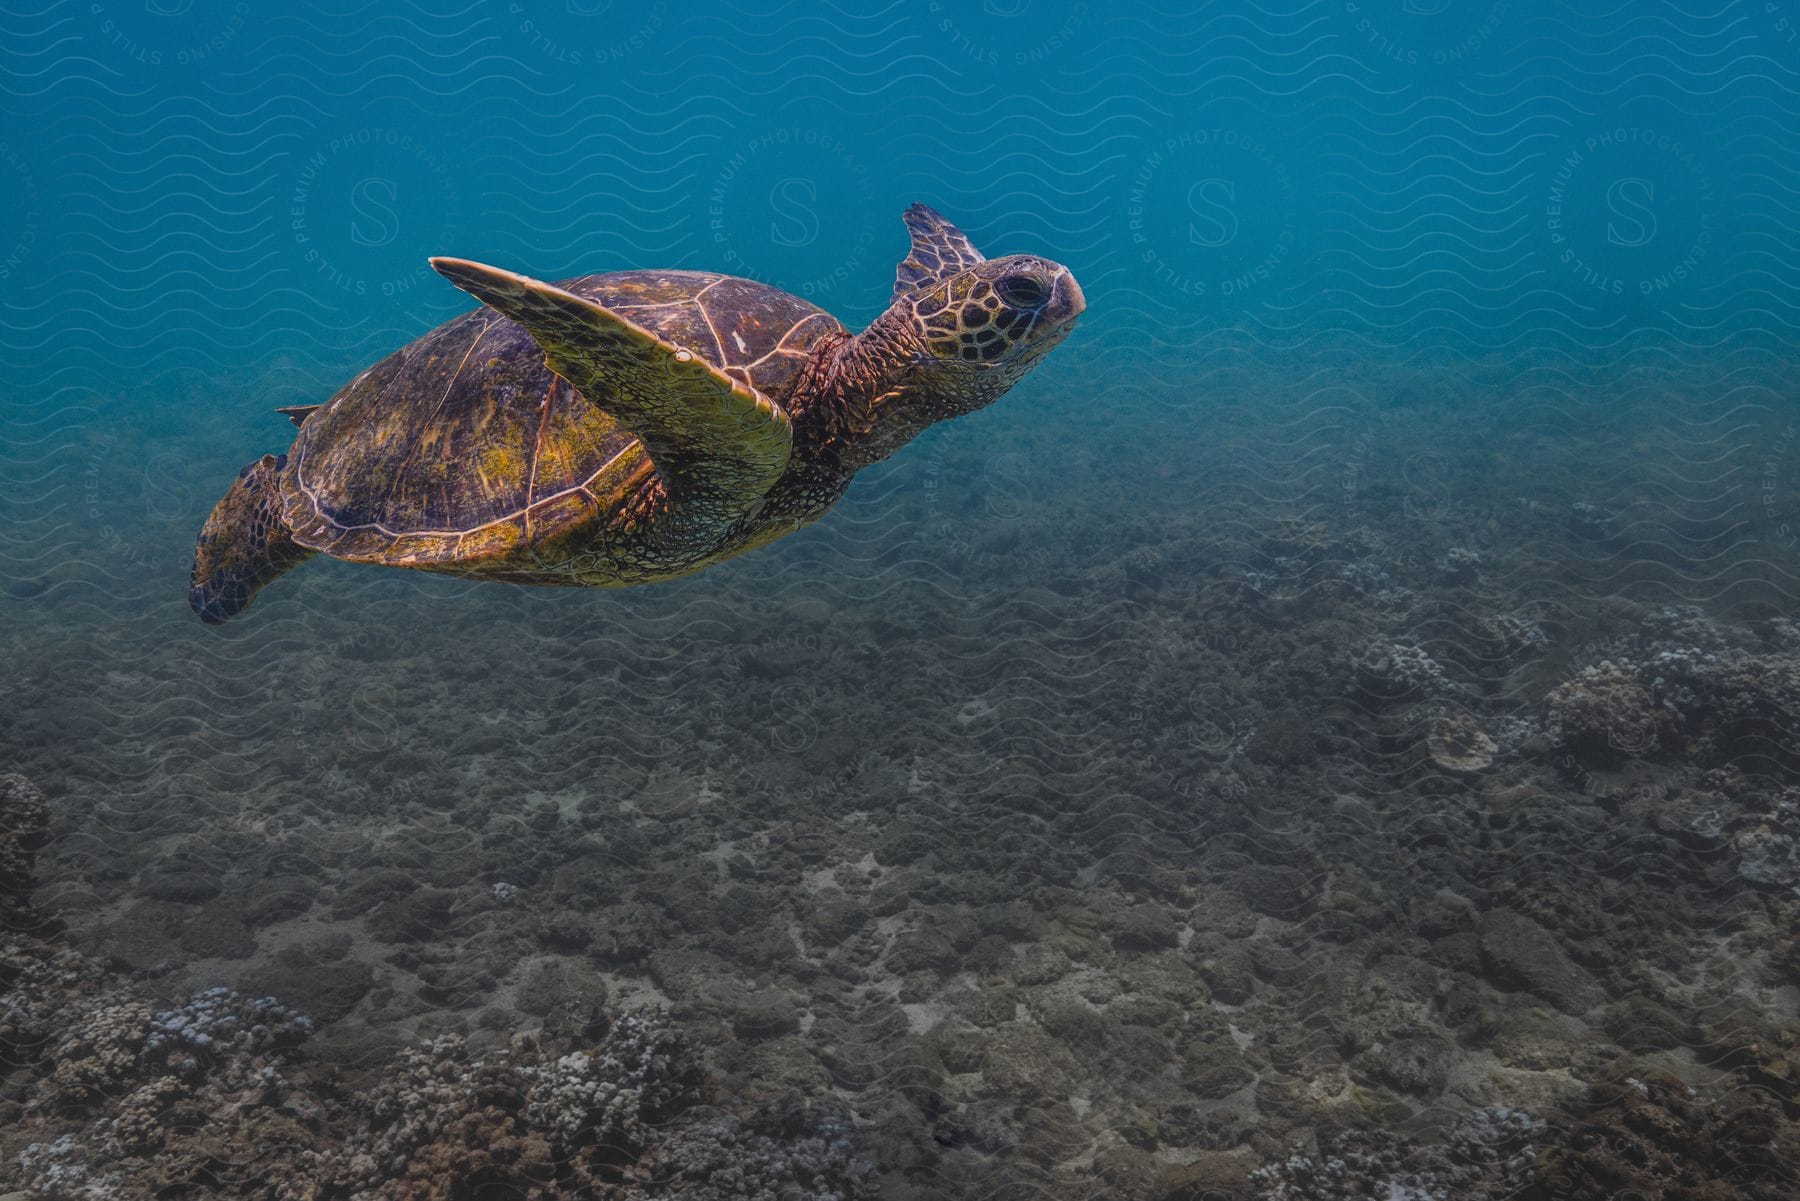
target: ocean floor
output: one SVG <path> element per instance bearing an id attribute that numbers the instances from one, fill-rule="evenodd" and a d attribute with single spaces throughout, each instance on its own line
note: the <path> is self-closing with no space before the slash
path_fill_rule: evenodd
<path id="1" fill-rule="evenodd" d="M 124 470 L 116 431 L 48 425 L 35 465 L 108 468 L 58 522 L 8 499 L 13 563 L 0 690 L 0 918 L 0 1182 L 35 1198 L 1119 1198 L 1123 1201 L 1509 1197 L 1776 1201 L 1800 1187 L 1800 561 L 1787 528 L 1800 477 L 1776 404 L 1740 378 L 1726 401 L 1701 377 L 1346 367 L 1215 364 L 1199 394 L 1146 378 L 1087 383 L 1106 403 L 1001 411 L 935 432 L 870 474 L 818 528 L 682 583 L 610 594 L 541 593 L 314 561 L 277 584 L 240 623 L 205 630 L 182 604 L 190 534 L 239 460 L 280 446 L 275 422 L 165 432 Z"/>

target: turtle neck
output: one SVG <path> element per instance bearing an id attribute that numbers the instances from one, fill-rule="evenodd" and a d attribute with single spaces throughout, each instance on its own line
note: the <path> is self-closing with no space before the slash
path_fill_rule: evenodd
<path id="1" fill-rule="evenodd" d="M 849 475 L 894 453 L 939 417 L 920 388 L 922 343 L 911 309 L 897 303 L 857 336 L 842 335 L 818 347 L 814 362 L 793 392 L 788 412 L 795 428 L 795 458 Z"/>

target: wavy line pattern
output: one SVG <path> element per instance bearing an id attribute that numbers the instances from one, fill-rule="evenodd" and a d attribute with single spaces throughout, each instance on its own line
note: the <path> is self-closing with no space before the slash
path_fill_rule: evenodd
<path id="1" fill-rule="evenodd" d="M 56 813 L 39 892 L 79 946 L 172 998 L 223 983 L 312 1007 L 317 1054 L 360 1080 L 406 1045 L 452 1033 L 479 1050 L 585 1005 L 665 1004 L 709 1046 L 719 1094 L 837 1099 L 887 1197 L 1260 1198 L 1308 1197 L 1314 1160 L 1436 1165 L 1437 1183 L 1370 1177 L 1367 1195 L 1599 1195 L 1565 1139 L 1630 1080 L 1681 1079 L 1724 1113 L 1788 1099 L 1800 728 L 1800 417 L 1791 370 L 1800 325 L 1800 11 L 1762 1 L 1262 0 L 1187 6 L 1059 0 L 567 4 L 20 0 L 0 9 L 0 284 L 0 590 L 0 767 L 36 778 Z M 321 402 L 357 370 L 466 307 L 424 264 L 444 252 L 554 277 L 642 265 L 729 270 L 799 293 L 859 328 L 884 308 L 911 200 L 951 214 L 988 253 L 1043 252 L 1071 265 L 1090 300 L 1080 331 L 1007 399 L 868 470 L 824 523 L 696 578 L 614 594 L 545 594 L 315 561 L 274 587 L 245 621 L 206 630 L 183 607 L 192 534 L 239 465 L 287 440 L 273 407 Z M 1713 1172 L 1750 1198 L 1791 1194 L 1794 1167 L 1721 1140 Z"/>

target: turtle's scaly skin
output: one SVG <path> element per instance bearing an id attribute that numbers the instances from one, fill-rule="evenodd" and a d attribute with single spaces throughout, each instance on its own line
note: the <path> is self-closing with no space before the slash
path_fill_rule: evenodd
<path id="1" fill-rule="evenodd" d="M 544 351 L 524 327 L 485 307 L 453 320 L 364 372 L 304 422 L 283 476 L 283 515 L 297 544 L 335 557 L 526 583 L 622 586 L 686 573 L 790 530 L 822 513 L 837 496 L 820 497 L 816 510 L 771 512 L 773 531 L 751 522 L 697 554 L 646 536 L 667 507 L 664 487 L 642 443 L 607 413 L 608 397 L 587 397 L 546 366 Z M 835 317 L 786 293 L 736 277 L 694 272 L 635 271 L 582 277 L 556 286 L 605 307 L 696 355 L 780 404 L 820 339 L 847 335 Z"/>

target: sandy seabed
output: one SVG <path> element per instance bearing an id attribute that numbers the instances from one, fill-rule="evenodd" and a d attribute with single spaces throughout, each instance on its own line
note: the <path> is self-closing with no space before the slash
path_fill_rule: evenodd
<path id="1" fill-rule="evenodd" d="M 9 935 L 0 974 L 0 1180 L 34 1198 L 766 1197 L 1239 1199 L 1556 1197 L 1716 1200 L 1794 1196 L 1800 1151 L 1794 1059 L 1800 1030 L 1800 629 L 1795 551 L 1757 481 L 1795 488 L 1757 421 L 1676 380 L 1589 396 L 1464 373 L 1337 368 L 1221 377 L 1175 410 L 1150 383 L 1114 382 L 1112 407 L 993 414 L 935 432 L 868 476 L 820 527 L 691 581 L 612 594 L 541 593 L 315 562 L 278 583 L 242 622 L 205 630 L 181 606 L 187 542 L 217 483 L 181 466 L 259 450 L 240 430 L 167 436 L 95 495 L 96 520 L 35 518 L 14 501 L 0 703 L 0 869 Z M 119 433 L 78 428 L 53 455 L 118 458 Z"/>

